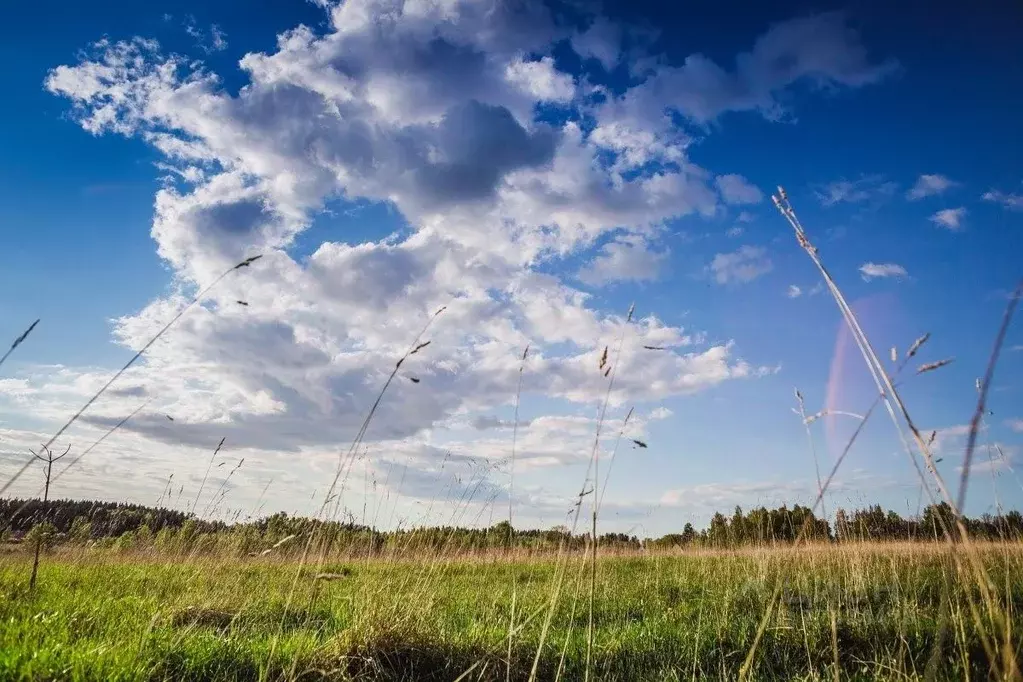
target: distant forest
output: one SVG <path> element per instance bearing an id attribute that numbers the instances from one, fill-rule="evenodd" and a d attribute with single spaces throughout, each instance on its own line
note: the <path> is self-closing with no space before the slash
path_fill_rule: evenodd
<path id="1" fill-rule="evenodd" d="M 572 534 L 564 525 L 545 530 L 515 530 L 506 520 L 488 528 L 424 527 L 383 531 L 353 522 L 321 521 L 279 513 L 255 521 L 230 523 L 203 520 L 182 511 L 131 504 L 68 500 L 34 500 L 0 499 L 0 539 L 11 541 L 42 535 L 47 545 L 72 544 L 117 548 L 196 552 L 211 551 L 236 553 L 240 555 L 289 551 L 286 544 L 313 531 L 332 551 L 360 553 L 425 550 L 462 552 L 504 548 L 544 551 L 565 547 L 578 550 L 588 545 L 588 533 Z M 697 530 L 687 522 L 681 532 L 643 540 L 633 535 L 613 532 L 599 536 L 598 542 L 602 547 L 624 549 L 705 547 L 710 549 L 792 544 L 805 526 L 806 541 L 821 543 L 851 541 L 933 541 L 943 538 L 943 523 L 950 527 L 954 517 L 945 503 L 926 507 L 919 517 L 905 517 L 877 506 L 849 512 L 840 508 L 836 513 L 834 526 L 827 520 L 816 517 L 808 507 L 755 508 L 745 512 L 738 506 L 730 517 L 717 512 L 706 529 Z M 1016 510 L 1004 514 L 963 520 L 973 538 L 1015 540 L 1023 538 L 1023 516 Z"/>

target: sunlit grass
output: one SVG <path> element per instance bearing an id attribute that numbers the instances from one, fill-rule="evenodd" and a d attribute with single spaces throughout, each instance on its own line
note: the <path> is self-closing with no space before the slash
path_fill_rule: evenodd
<path id="1" fill-rule="evenodd" d="M 0 568 L 0 678 L 93 680 L 422 679 L 451 680 L 472 667 L 465 679 L 504 679 L 513 573 L 519 626 L 512 651 L 511 677 L 526 680 L 540 636 L 540 617 L 549 601 L 557 567 L 554 561 L 438 560 L 421 567 L 411 562 L 357 561 L 327 567 L 346 576 L 326 583 L 305 568 L 289 600 L 297 565 L 285 562 L 224 560 L 174 561 L 160 557 L 89 552 L 49 558 L 43 565 L 35 594 L 25 590 L 28 561 L 21 555 L 6 555 Z M 950 573 L 940 545 L 870 545 L 601 558 L 594 603 L 594 674 L 600 679 L 735 679 L 779 578 L 784 582 L 783 594 L 758 648 L 753 679 L 833 679 L 837 669 L 842 679 L 922 679 L 929 664 L 939 679 L 986 678 L 987 663 L 972 622 L 965 614 L 968 597 L 978 599 L 973 582 Z M 589 576 L 573 558 L 541 655 L 538 679 L 554 679 L 564 650 L 563 680 L 582 678 L 586 658 Z M 991 574 L 1002 577 L 1001 605 L 1009 613 L 1023 603 L 1023 547 L 991 544 L 980 550 Z M 946 642 L 936 645 L 942 618 L 951 624 Z"/>

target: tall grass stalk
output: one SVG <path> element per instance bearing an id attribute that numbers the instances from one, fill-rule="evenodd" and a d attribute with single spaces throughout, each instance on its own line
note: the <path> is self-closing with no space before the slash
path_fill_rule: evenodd
<path id="1" fill-rule="evenodd" d="M 345 469 L 346 462 L 352 461 L 363 441 L 370 425 L 388 389 L 406 360 L 427 346 L 430 342 L 421 342 L 422 338 L 439 315 L 448 307 L 443 305 L 431 315 L 405 352 L 398 360 L 382 386 L 351 444 L 347 452 L 340 454 L 337 469 L 315 518 L 320 519 L 325 512 L 337 488 L 338 483 Z M 303 570 L 307 562 L 315 540 L 319 539 L 314 530 L 306 540 L 301 558 L 296 569 L 285 605 L 290 608 Z M 267 654 L 267 665 L 260 672 L 260 680 L 264 679 L 269 669 L 269 665 L 275 654 L 281 635 L 284 630 L 285 622 L 282 616 L 278 629 L 273 638 Z M 321 543 L 321 551 L 317 565 L 320 569 L 326 559 L 326 547 Z"/>
<path id="2" fill-rule="evenodd" d="M 45 464 L 44 474 L 45 480 L 43 499 L 44 504 L 48 501 L 48 495 L 51 482 L 52 470 L 54 463 L 66 456 L 70 451 L 71 448 L 70 443 L 63 453 L 55 456 L 49 448 L 42 448 L 43 456 L 33 451 L 32 455 L 37 459 Z M 42 532 L 37 533 L 34 550 L 34 555 L 29 584 L 29 590 L 35 589 L 40 558 L 41 547 L 43 541 Z"/>
<path id="3" fill-rule="evenodd" d="M 1 367 L 8 358 L 27 338 L 39 323 L 41 319 L 36 319 L 27 329 L 14 340 L 9 348 L 0 358 L 0 365 Z"/>
<path id="4" fill-rule="evenodd" d="M 617 344 L 611 366 L 607 371 L 609 378 L 595 430 L 594 444 L 588 466 L 575 505 L 570 533 L 574 533 L 577 527 L 584 498 L 587 493 L 586 488 L 598 454 L 600 436 L 617 373 L 624 340 L 635 310 L 634 302 L 630 307 Z M 555 610 L 560 598 L 566 568 L 567 558 L 563 542 L 559 552 L 556 574 L 547 616 L 544 620 L 529 677 L 529 682 L 533 682 L 536 678 L 540 658 Z M 599 367 L 604 372 L 604 365 L 607 359 L 607 348 L 605 346 Z M 596 504 L 596 492 L 597 482 L 595 477 L 593 483 L 594 504 Z M 586 669 L 589 670 L 590 664 L 588 653 Z M 588 650 L 592 650 L 592 642 L 588 642 Z"/>
<path id="5" fill-rule="evenodd" d="M 949 556 L 958 570 L 962 570 L 956 540 L 964 548 L 969 567 L 977 581 L 988 617 L 999 631 L 1011 626 L 994 597 L 994 586 L 971 544 L 968 532 L 963 522 L 961 506 L 952 496 L 934 461 L 933 453 L 912 418 L 891 377 L 878 357 L 855 315 L 835 281 L 827 270 L 801 224 L 783 188 L 779 187 L 777 195 L 771 196 L 776 207 L 794 229 L 797 240 L 819 271 L 838 306 L 859 348 L 905 451 L 922 483 L 925 477 L 905 437 L 896 409 L 909 430 L 941 497 L 952 511 L 955 537 L 943 518 L 939 517 L 943 533 L 949 545 Z M 996 658 L 993 642 L 983 627 L 980 614 L 972 600 L 972 595 L 968 595 L 968 606 L 977 626 L 985 651 L 994 665 Z M 992 374 L 1004 334 L 1018 298 L 1018 293 L 1010 302 L 988 369 Z M 943 361 L 921 367 L 918 374 L 948 363 Z M 1011 673 L 1020 675 L 1013 656 Z M 929 487 L 924 486 L 933 503 L 936 501 Z M 964 473 L 967 477 L 968 462 L 964 462 Z M 981 391 L 982 400 L 987 391 Z"/>
<path id="6" fill-rule="evenodd" d="M 825 517 L 827 514 L 823 501 L 822 483 L 818 456 L 808 418 L 806 414 L 803 396 L 799 390 L 795 388 L 795 395 L 798 405 L 799 415 L 806 431 L 809 447 L 812 455 L 815 471 L 818 492 L 822 497 L 822 513 Z"/>
<path id="7" fill-rule="evenodd" d="M 509 485 L 508 494 L 508 515 L 509 549 L 513 549 L 514 537 L 513 512 L 515 466 L 517 439 L 517 434 L 519 423 L 519 413 L 524 370 L 530 347 L 528 342 L 522 354 L 518 372 L 513 419 L 512 441 L 510 457 Z M 510 682 L 511 678 L 513 638 L 515 626 L 515 612 L 517 593 L 517 574 L 513 569 L 512 574 L 512 599 L 510 611 L 506 674 L 506 682 Z"/>
<path id="8" fill-rule="evenodd" d="M 55 441 L 69 428 L 131 367 L 135 364 L 150 347 L 154 344 L 224 279 L 232 273 L 251 265 L 263 255 L 256 255 L 246 259 L 225 271 L 204 288 L 197 293 L 189 303 L 182 308 L 139 350 L 76 412 L 58 430 L 44 445 L 44 448 L 52 447 Z M 0 495 L 7 491 L 24 473 L 33 460 L 29 457 L 23 465 L 0 489 Z"/>
<path id="9" fill-rule="evenodd" d="M 980 425 L 986 409 L 987 397 L 1008 329 L 1019 301 L 1023 293 L 1023 281 L 1022 279 L 1011 296 L 1000 325 L 984 376 L 979 388 L 977 406 L 970 423 L 970 429 L 962 469 L 957 502 L 958 508 L 962 509 L 965 501 L 971 465 Z"/>

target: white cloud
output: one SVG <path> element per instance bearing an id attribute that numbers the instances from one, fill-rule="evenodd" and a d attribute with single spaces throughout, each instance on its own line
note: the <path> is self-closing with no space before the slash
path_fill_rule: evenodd
<path id="1" fill-rule="evenodd" d="M 873 62 L 860 42 L 856 32 L 848 26 L 846 16 L 839 11 L 788 20 L 774 25 L 756 40 L 751 50 L 736 57 L 733 68 L 724 67 L 702 54 L 691 54 L 679 65 L 660 65 L 647 80 L 610 104 L 605 115 L 613 113 L 616 120 L 644 121 L 644 128 L 660 123 L 666 109 L 671 109 L 698 123 L 707 123 L 727 111 L 756 111 L 773 121 L 782 118 L 786 113 L 777 95 L 799 81 L 821 88 L 844 87 L 855 88 L 879 81 L 892 71 L 894 64 Z"/>
<path id="2" fill-rule="evenodd" d="M 610 282 L 627 280 L 636 281 L 647 281 L 657 279 L 667 254 L 666 250 L 659 252 L 649 250 L 647 242 L 639 236 L 633 235 L 618 238 L 604 245 L 596 258 L 580 270 L 577 276 L 579 280 L 592 286 L 601 286 Z"/>
<path id="3" fill-rule="evenodd" d="M 737 238 L 744 234 L 744 228 L 740 226 L 736 225 L 731 227 L 726 230 L 726 236 L 733 238 Z"/>
<path id="4" fill-rule="evenodd" d="M 897 184 L 886 180 L 881 175 L 869 175 L 854 181 L 843 179 L 824 185 L 816 190 L 817 197 L 823 206 L 831 206 L 841 203 L 860 203 L 868 201 L 881 199 L 892 196 L 897 188 Z"/>
<path id="5" fill-rule="evenodd" d="M 1018 465 L 1018 460 L 1016 448 L 1002 443 L 993 443 L 991 448 L 985 452 L 976 452 L 970 468 L 971 473 L 977 474 L 1002 471 Z M 963 471 L 961 465 L 956 471 Z"/>
<path id="6" fill-rule="evenodd" d="M 963 220 L 967 213 L 967 209 L 963 207 L 940 210 L 931 216 L 930 220 L 942 228 L 952 231 L 959 231 L 963 229 Z"/>
<path id="7" fill-rule="evenodd" d="M 802 289 L 796 285 L 789 285 L 788 289 L 786 294 L 788 298 L 796 298 L 800 297 L 803 293 Z"/>
<path id="8" fill-rule="evenodd" d="M 765 248 L 743 245 L 733 253 L 717 253 L 707 269 L 716 283 L 724 285 L 728 284 L 747 283 L 773 270 L 773 264 L 767 255 Z"/>
<path id="9" fill-rule="evenodd" d="M 1023 433 L 1023 419 L 1011 419 L 1006 421 L 1006 426 L 1012 430 L 1018 433 Z"/>
<path id="10" fill-rule="evenodd" d="M 859 269 L 864 280 L 869 281 L 875 278 L 891 278 L 900 279 L 908 277 L 908 273 L 903 266 L 891 263 L 880 264 L 869 262 L 862 265 Z"/>
<path id="11" fill-rule="evenodd" d="M 927 197 L 939 195 L 961 184 L 939 174 L 922 174 L 911 189 L 906 193 L 906 198 L 911 201 L 919 200 Z"/>
<path id="12" fill-rule="evenodd" d="M 573 50 L 583 58 L 592 58 L 598 60 L 606 70 L 611 71 L 616 65 L 621 57 L 620 47 L 622 36 L 622 31 L 620 27 L 603 17 L 597 17 L 585 31 L 572 36 L 571 43 Z"/>
<path id="13" fill-rule="evenodd" d="M 448 306 L 427 334 L 432 345 L 403 365 L 368 433 L 369 446 L 407 452 L 426 473 L 436 470 L 437 440 L 456 423 L 508 408 L 515 394 L 523 347 L 533 345 L 522 382 L 525 395 L 545 397 L 571 411 L 599 402 L 608 387 L 593 353 L 621 336 L 623 315 L 605 311 L 563 277 L 563 261 L 607 241 L 583 276 L 595 281 L 649 278 L 663 257 L 644 241 L 668 218 L 721 215 L 716 176 L 688 158 L 689 136 L 660 115 L 668 106 L 699 122 L 734 109 L 781 115 L 776 95 L 797 81 L 854 88 L 879 79 L 887 70 L 870 60 L 840 15 L 822 15 L 773 26 L 727 71 L 695 54 L 680 67 L 658 66 L 644 81 L 599 105 L 588 104 L 570 75 L 559 71 L 550 51 L 569 36 L 542 3 L 407 3 L 399 8 L 383 0 L 351 0 L 329 5 L 330 21 L 321 33 L 302 25 L 280 35 L 275 49 L 241 58 L 245 87 L 228 91 L 204 64 L 165 54 L 154 40 L 102 41 L 77 63 L 52 69 L 46 89 L 71 101 L 73 118 L 87 131 L 137 137 L 155 149 L 169 182 L 156 195 L 151 234 L 179 289 L 114 322 L 115 341 L 137 350 L 176 313 L 189 293 L 250 254 L 266 254 L 254 267 L 235 273 L 175 328 L 87 414 L 80 427 L 91 436 L 149 398 L 151 407 L 127 424 L 115 450 L 95 462 L 113 480 L 135 479 L 138 453 L 153 453 L 147 476 L 172 468 L 179 448 L 208 449 L 223 437 L 254 469 L 250 489 L 260 490 L 256 473 L 299 461 L 304 473 L 283 484 L 282 496 L 325 478 L 336 462 L 336 448 L 351 441 L 379 387 L 433 310 Z M 770 372 L 737 356 L 735 343 L 704 344 L 702 335 L 640 312 L 634 320 L 612 396 L 614 405 L 653 402 Z M 110 376 L 103 368 L 35 368 L 5 384 L 2 404 L 48 424 L 64 419 Z M 324 209 L 335 201 L 380 202 L 397 211 L 410 227 L 403 235 L 359 240 L 342 233 L 300 258 L 288 250 Z M 748 246 L 716 256 L 709 271 L 721 283 L 750 281 L 772 268 L 764 249 Z M 571 414 L 554 413 L 530 419 L 528 432 L 552 439 L 536 457 L 558 462 L 578 450 L 573 436 L 553 437 Z M 537 118 L 536 104 L 557 101 L 598 125 L 551 124 Z M 617 63 L 607 34 L 602 51 L 588 32 L 572 45 L 606 63 Z M 497 428 L 491 456 L 507 448 L 507 434 Z M 450 443 L 468 453 L 480 434 Z M 639 354 L 642 344 L 668 347 L 667 352 Z"/>
<path id="14" fill-rule="evenodd" d="M 744 223 L 748 223 L 753 221 L 754 219 L 753 215 L 747 211 L 741 211 L 736 218 L 737 222 Z"/>
<path id="15" fill-rule="evenodd" d="M 226 33 L 216 24 L 211 25 L 208 34 L 197 26 L 194 16 L 189 15 L 185 22 L 185 32 L 196 41 L 196 45 L 204 52 L 208 54 L 225 50 L 228 46 Z M 164 20 L 168 21 L 174 17 L 165 13 Z"/>
<path id="16" fill-rule="evenodd" d="M 569 102 L 575 97 L 575 86 L 571 75 L 559 72 L 555 67 L 552 57 L 544 57 L 537 61 L 514 61 L 506 67 L 505 78 L 516 86 L 539 101 Z"/>
<path id="17" fill-rule="evenodd" d="M 957 425 L 934 429 L 927 429 L 923 432 L 932 453 L 944 455 L 965 445 L 965 438 L 969 433 L 971 428 L 969 424 L 959 424 Z"/>
<path id="18" fill-rule="evenodd" d="M 983 200 L 1001 204 L 1005 209 L 1016 211 L 1023 211 L 1023 194 L 1007 193 L 996 190 L 991 190 L 982 195 Z"/>
<path id="19" fill-rule="evenodd" d="M 742 176 L 735 174 L 717 176 L 715 182 L 725 202 L 729 204 L 757 204 L 764 198 L 762 192 Z"/>
<path id="20" fill-rule="evenodd" d="M 809 480 L 773 480 L 769 481 L 745 481 L 702 484 L 669 490 L 663 493 L 660 499 L 661 504 L 670 507 L 701 509 L 725 512 L 737 505 L 741 506 L 787 504 L 798 503 L 811 504 L 817 496 L 817 483 Z M 859 470 L 853 470 L 843 477 L 832 481 L 828 488 L 828 493 L 837 493 L 866 488 L 875 489 L 899 487 L 899 482 L 889 477 L 872 474 Z"/>
<path id="21" fill-rule="evenodd" d="M 652 410 L 649 416 L 649 420 L 661 420 L 666 419 L 672 416 L 673 412 L 669 409 L 665 407 L 661 406 L 656 408 Z"/>

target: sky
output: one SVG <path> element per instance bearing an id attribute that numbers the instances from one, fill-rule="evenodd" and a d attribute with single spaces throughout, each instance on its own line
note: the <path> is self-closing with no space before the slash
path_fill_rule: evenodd
<path id="1" fill-rule="evenodd" d="M 213 286 L 56 441 L 83 456 L 53 487 L 52 495 L 161 504 L 227 518 L 318 511 L 340 466 L 339 504 L 352 518 L 389 527 L 419 523 L 490 524 L 511 515 L 516 526 L 547 527 L 564 523 L 586 481 L 595 444 L 602 530 L 653 536 L 704 523 L 718 509 L 813 502 L 819 470 L 829 471 L 878 393 L 831 296 L 770 197 L 783 185 L 810 238 L 881 356 L 903 358 L 915 338 L 931 336 L 897 380 L 915 422 L 929 434 L 944 478 L 958 482 L 969 419 L 1009 294 L 1023 273 L 1023 141 L 1016 114 L 1023 103 L 1023 11 L 1008 2 L 983 6 L 807 2 L 676 7 L 674 3 L 516 0 L 291 0 L 125 3 L 58 3 L 20 3 L 0 43 L 6 105 L 0 115 L 0 338 L 14 339 L 37 317 L 41 323 L 0 369 L 0 478 L 13 496 L 40 493 L 41 471 L 20 466 L 201 290 Z M 966 510 L 973 515 L 1022 505 L 1023 329 L 1010 328 L 990 397 Z M 876 409 L 840 467 L 824 501 L 825 512 L 877 503 L 913 515 L 929 496 L 890 418 Z M 402 363 L 353 455 L 350 448 L 395 364 L 428 322 L 425 347 Z M 804 427 L 794 390 L 810 414 L 831 411 Z M 917 375 L 917 366 L 949 358 L 952 364 Z M 218 280 L 230 267 L 256 254 L 263 258 Z M 131 419 L 95 447 L 88 448 L 130 413 Z"/>

